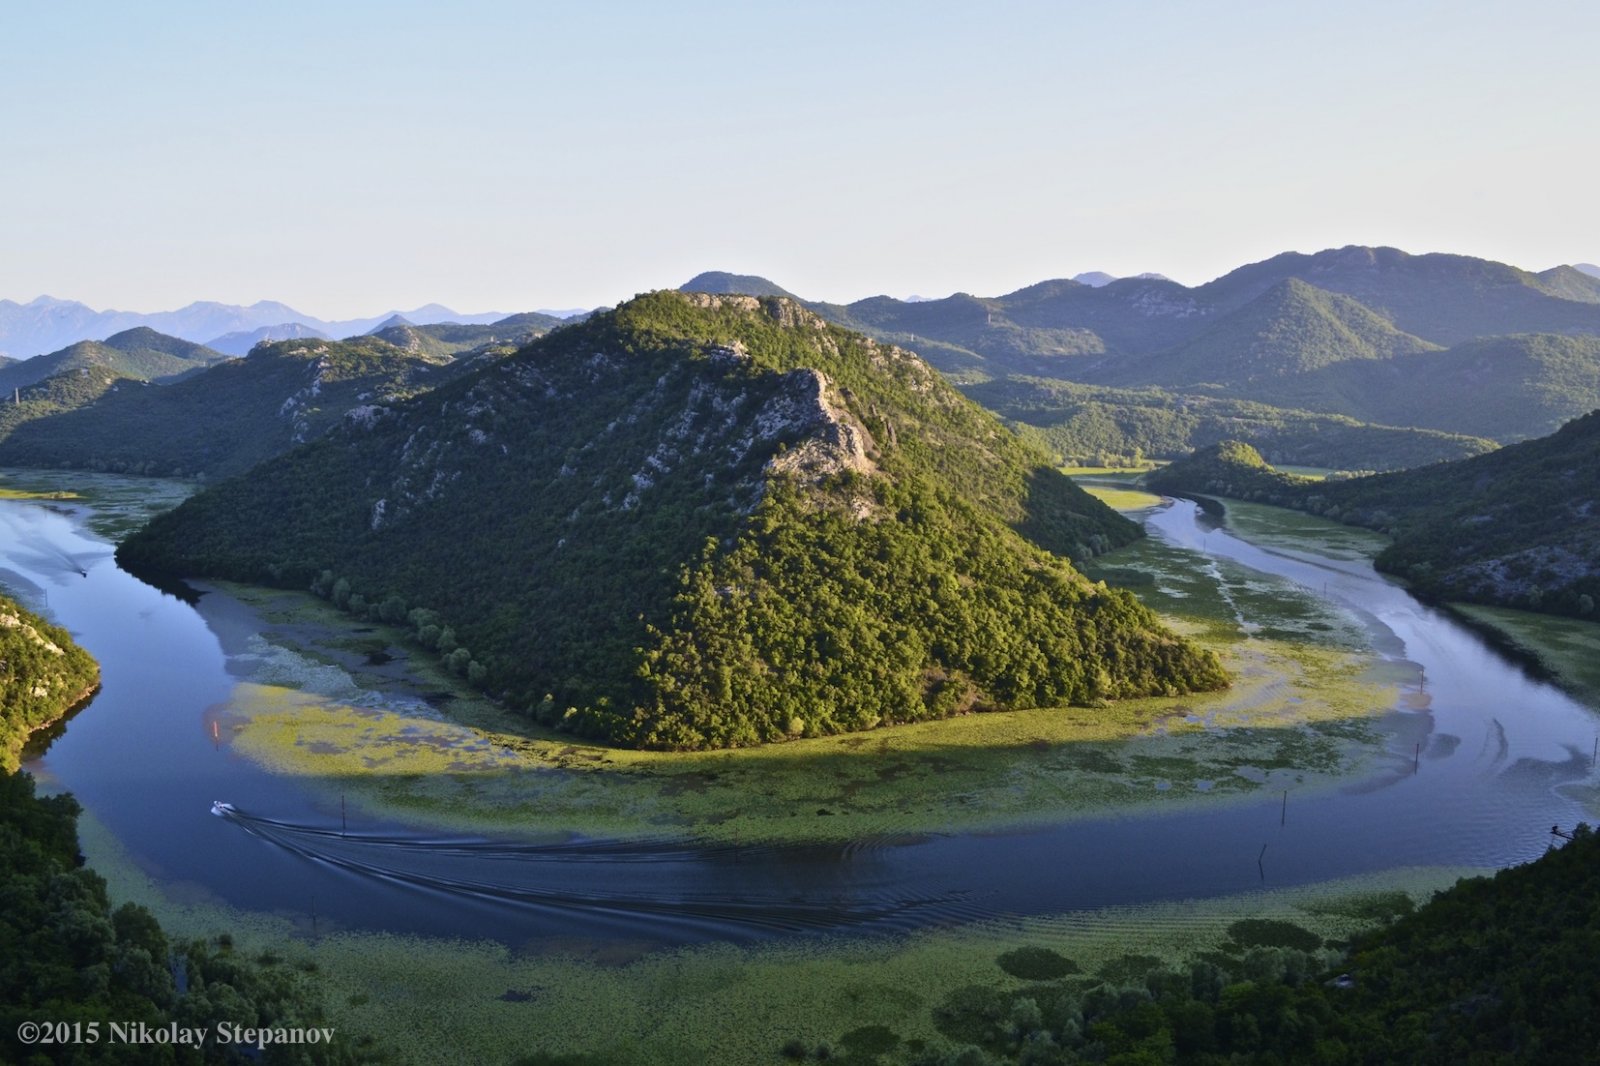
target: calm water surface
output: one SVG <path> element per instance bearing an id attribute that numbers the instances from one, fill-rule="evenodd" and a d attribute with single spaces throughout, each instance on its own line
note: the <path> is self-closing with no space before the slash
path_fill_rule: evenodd
<path id="1" fill-rule="evenodd" d="M 1218 895 L 1419 865 L 1503 866 L 1540 855 L 1552 824 L 1571 825 L 1585 815 L 1563 787 L 1589 779 L 1597 715 L 1499 656 L 1473 633 L 1420 603 L 1360 561 L 1268 549 L 1211 526 L 1190 503 L 1179 501 L 1146 519 L 1152 534 L 1198 558 L 1224 559 L 1309 589 L 1362 621 L 1378 649 L 1426 681 L 1427 707 L 1389 715 L 1388 749 L 1372 776 L 1292 801 L 1283 826 L 1280 794 L 1015 831 L 865 840 L 846 845 L 711 847 L 574 840 L 561 844 L 460 837 L 362 818 L 359 830 L 341 835 L 339 809 L 295 778 L 267 773 L 213 741 L 209 722 L 238 683 L 227 661 L 249 612 L 216 592 L 192 608 L 117 569 L 109 544 L 83 530 L 84 508 L 0 500 L 0 581 L 69 629 L 102 665 L 104 690 L 26 765 L 52 789 L 71 789 L 141 865 L 175 894 L 285 915 L 321 931 L 350 928 L 495 938 L 514 945 L 547 937 L 626 937 L 681 944 L 843 930 L 892 931 L 985 918 Z M 210 815 L 215 798 L 237 805 L 234 818 Z"/>

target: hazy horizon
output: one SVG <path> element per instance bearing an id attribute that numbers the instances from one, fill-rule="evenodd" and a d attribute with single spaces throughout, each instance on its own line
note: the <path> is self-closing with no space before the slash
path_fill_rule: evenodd
<path id="1" fill-rule="evenodd" d="M 432 299 L 408 308 L 392 302 L 379 307 L 353 309 L 346 313 L 319 315 L 290 301 L 268 295 L 246 300 L 230 301 L 200 296 L 175 305 L 154 307 L 101 306 L 57 293 L 39 293 L 24 298 L 0 293 L 0 301 L 8 301 L 24 306 L 39 300 L 83 303 L 96 313 L 120 313 L 147 315 L 174 312 L 194 304 L 216 304 L 249 308 L 258 304 L 281 304 L 306 317 L 329 323 L 351 322 L 439 306 L 465 317 L 496 313 L 511 315 L 529 312 L 574 314 L 615 305 L 641 292 L 678 287 L 706 272 L 761 276 L 806 299 L 821 299 L 804 290 L 758 269 L 732 270 L 711 265 L 677 280 L 580 306 L 558 307 L 547 302 L 538 307 L 496 308 L 467 303 L 460 306 Z M 940 293 L 863 292 L 828 301 L 846 303 L 877 296 L 887 296 L 904 301 L 940 300 L 961 292 L 980 297 L 998 297 L 1039 282 L 1064 279 L 1095 272 L 1090 268 L 1035 278 L 1001 292 L 966 287 Z M 1191 288 L 1203 284 L 1250 263 L 1240 262 L 1215 276 L 1190 281 L 1159 270 L 1135 271 L 1114 276 L 1120 279 L 1155 273 Z M 1536 272 L 1560 266 L 1582 265 L 1593 269 L 1595 264 L 1581 260 L 1537 266 L 1495 259 L 1512 266 Z M 1408 254 L 1470 254 L 1444 249 L 1400 249 Z M 1314 249 L 1286 248 L 1279 253 L 1312 254 L 1350 245 Z"/>
<path id="2" fill-rule="evenodd" d="M 1600 27 L 1595 5 L 1551 0 L 1519 6 L 1364 2 L 1316 12 L 1248 1 L 1196 10 L 1174 5 L 1080 9 L 1020 2 L 978 12 L 958 4 L 809 5 L 802 14 L 723 3 L 549 10 L 486 0 L 440 12 L 418 2 L 266 10 L 174 3 L 7 10 L 0 23 L 15 52 L 0 74 L 10 164 L 0 175 L 1 295 L 24 303 L 40 293 L 119 310 L 173 309 L 198 299 L 243 305 L 270 298 L 327 321 L 438 302 L 459 310 L 593 307 L 714 270 L 760 274 L 813 299 L 1007 292 L 1045 278 L 1155 271 L 1191 285 L 1281 252 L 1365 244 L 1472 255 L 1534 269 L 1599 259 L 1600 208 L 1590 193 L 1600 147 L 1583 135 L 1600 77 L 1587 52 Z"/>

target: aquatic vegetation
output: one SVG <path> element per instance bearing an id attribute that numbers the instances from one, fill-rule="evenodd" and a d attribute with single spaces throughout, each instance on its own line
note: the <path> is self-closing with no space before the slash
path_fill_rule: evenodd
<path id="1" fill-rule="evenodd" d="M 1564 687 L 1593 706 L 1600 707 L 1600 622 L 1558 617 L 1506 608 L 1456 603 L 1451 608 L 1476 623 L 1490 627 L 1504 635 L 1515 646 L 1535 658 Z"/>
<path id="2" fill-rule="evenodd" d="M 1161 497 L 1147 492 L 1082 482 L 1082 487 L 1091 495 L 1118 511 L 1132 511 L 1141 510 L 1160 505 Z"/>
<path id="3" fill-rule="evenodd" d="M 77 493 L 65 491 L 49 491 L 24 489 L 0 485 L 0 500 L 67 500 L 80 498 Z"/>
<path id="4" fill-rule="evenodd" d="M 752 947 L 717 945 L 663 951 L 649 941 L 591 941 L 555 937 L 512 945 L 335 931 L 311 938 L 311 925 L 279 916 L 235 911 L 210 901 L 174 901 L 133 862 L 102 827 L 84 818 L 84 851 L 109 882 L 112 895 L 151 907 L 172 935 L 204 937 L 229 932 L 240 952 L 273 951 L 291 965 L 314 962 L 329 993 L 326 1011 L 341 1033 L 379 1035 L 402 1062 L 509 1061 L 524 1055 L 589 1055 L 607 1063 L 772 1062 L 785 1042 L 839 1047 L 851 1033 L 859 1044 L 896 1037 L 896 1054 L 950 1046 L 934 1010 L 958 990 L 973 986 L 1017 991 L 1039 980 L 1078 981 L 1074 972 L 1052 979 L 1009 974 L 1002 960 L 1062 958 L 1088 974 L 1123 965 L 1127 956 L 1151 957 L 1172 968 L 1213 953 L 1238 952 L 1231 930 L 1242 920 L 1269 920 L 1302 929 L 1324 940 L 1344 941 L 1474 870 L 1417 867 L 1309 886 L 1199 901 L 1112 908 L 887 937 L 789 940 Z"/>
<path id="5" fill-rule="evenodd" d="M 141 478 L 87 471 L 0 469 L 0 498 L 33 499 L 56 501 L 75 508 L 88 504 L 86 524 L 93 532 L 115 542 L 143 525 L 154 515 L 170 510 L 196 491 L 197 483 L 169 479 Z"/>
<path id="6" fill-rule="evenodd" d="M 1174 628 L 1218 646 L 1237 683 L 1227 692 L 1183 698 L 1117 701 L 1103 707 L 973 715 L 846 736 L 811 738 L 763 749 L 699 753 L 637 752 L 586 744 L 552 731 L 528 735 L 526 720 L 474 694 L 426 657 L 410 657 L 400 631 L 377 625 L 352 629 L 347 616 L 307 595 L 224 585 L 258 611 L 267 626 L 234 663 L 245 678 L 226 713 L 236 750 L 280 772 L 299 774 L 373 809 L 443 826 L 624 836 L 685 835 L 716 840 L 852 839 L 867 835 L 1041 823 L 1135 807 L 1201 802 L 1278 787 L 1309 787 L 1354 771 L 1373 747 L 1372 718 L 1395 704 L 1393 682 L 1378 675 L 1357 625 L 1303 591 L 1224 562 L 1203 573 L 1185 564 L 1194 557 L 1149 539 L 1108 557 L 1105 565 L 1149 574 L 1155 585 L 1137 590 Z M 1240 613 L 1262 619 L 1248 633 Z M 402 693 L 430 692 L 428 703 Z"/>

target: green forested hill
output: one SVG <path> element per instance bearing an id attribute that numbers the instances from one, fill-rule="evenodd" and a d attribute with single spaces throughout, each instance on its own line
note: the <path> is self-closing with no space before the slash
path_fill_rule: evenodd
<path id="1" fill-rule="evenodd" d="M 697 275 L 680 287 L 680 291 L 722 295 L 737 294 L 756 296 L 779 296 L 799 300 L 795 295 L 766 278 L 755 275 L 743 275 L 720 271 L 708 271 Z"/>
<path id="2" fill-rule="evenodd" d="M 1492 440 L 1431 430 L 1368 424 L 1341 415 L 1306 412 L 1242 400 L 1153 388 L 1117 389 L 1035 377 L 1013 377 L 963 385 L 963 393 L 1021 427 L 1062 458 L 1089 461 L 1092 465 L 1145 458 L 1176 459 L 1204 446 L 1230 439 L 1248 442 L 1274 463 L 1352 470 L 1400 469 L 1480 454 L 1496 447 Z"/>
<path id="3" fill-rule="evenodd" d="M 204 346 L 165 335 L 143 326 L 116 334 L 102 342 L 82 341 L 56 352 L 10 363 L 0 367 L 0 395 L 9 395 L 17 388 L 69 371 L 87 374 L 97 370 L 105 371 L 115 376 L 154 381 L 177 378 L 223 361 L 228 357 Z"/>
<path id="4" fill-rule="evenodd" d="M 959 295 L 936 301 L 906 302 L 880 296 L 848 305 L 813 305 L 820 313 L 858 328 L 936 342 L 973 352 L 991 376 L 1045 372 L 1075 380 L 1173 386 L 1189 381 L 1235 380 L 1260 373 L 1313 370 L 1331 363 L 1445 347 L 1484 337 L 1533 332 L 1600 336 L 1600 286 L 1577 270 L 1557 268 L 1539 275 L 1500 263 L 1454 255 L 1412 255 L 1390 248 L 1347 247 L 1311 254 L 1287 253 L 1239 269 L 1193 289 L 1164 279 L 1125 278 L 1097 288 L 1065 280 L 1046 281 L 997 298 Z M 1042 370 L 1038 357 L 1054 358 L 1053 370 Z M 1159 353 L 1176 353 L 1147 364 Z"/>
<path id="5" fill-rule="evenodd" d="M 1179 346 L 1129 365 L 1121 373 L 1129 379 L 1178 387 L 1212 383 L 1242 388 L 1257 383 L 1274 387 L 1281 402 L 1294 399 L 1291 379 L 1349 360 L 1374 361 L 1438 349 L 1436 345 L 1397 330 L 1391 323 L 1351 298 L 1324 291 L 1293 277 L 1278 283 L 1246 305 L 1219 318 Z"/>
<path id="6" fill-rule="evenodd" d="M 27 466 L 62 466 L 166 476 L 217 476 L 240 472 L 299 443 L 325 433 L 353 408 L 387 402 L 423 391 L 466 369 L 449 358 L 405 350 L 375 338 L 355 338 L 347 342 L 293 340 L 260 346 L 248 357 L 229 360 L 172 384 L 143 386 L 126 380 L 101 386 L 97 394 L 82 391 L 102 378 L 66 373 L 33 388 L 46 391 L 36 401 L 24 402 L 16 424 L 8 426 L 0 412 L 0 463 Z"/>
<path id="7" fill-rule="evenodd" d="M 1066 1066 L 1076 1063 L 1346 1066 L 1591 1063 L 1600 1044 L 1600 1013 L 1594 1009 L 1600 962 L 1600 837 L 1579 825 L 1569 841 L 1532 863 L 1461 881 L 1416 909 L 1403 894 L 1376 895 L 1360 902 L 1364 912 L 1390 921 L 1339 951 L 1323 947 L 1318 936 L 1295 924 L 1272 919 L 1245 919 L 1232 924 L 1228 944 L 1174 971 L 1130 955 L 1131 970 L 1108 966 L 1093 976 L 1081 973 L 1077 963 L 1041 946 L 1017 949 L 996 960 L 1005 972 L 1026 982 L 961 988 L 933 1009 L 934 1023 L 953 1045 L 915 1057 L 916 1066 Z"/>
<path id="8" fill-rule="evenodd" d="M 1444 351 L 1417 354 L 1386 364 L 1349 364 L 1328 368 L 1306 386 L 1325 396 L 1342 397 L 1342 406 L 1371 421 L 1434 428 L 1510 441 L 1548 434 L 1567 421 L 1600 406 L 1600 336 L 1529 334 L 1471 340 Z"/>
<path id="9" fill-rule="evenodd" d="M 1600 410 L 1568 423 L 1553 435 L 1508 446 L 1485 456 L 1421 469 L 1321 485 L 1303 490 L 1301 506 L 1337 519 L 1384 530 L 1396 540 L 1378 559 L 1378 566 L 1404 576 L 1424 590 L 1449 598 L 1591 617 L 1600 598 Z"/>
<path id="10" fill-rule="evenodd" d="M 1207 364 L 1197 361 L 1192 371 L 1166 373 L 1158 369 L 1167 357 L 1157 357 L 1140 364 L 1149 372 L 1126 374 L 1134 381 L 1173 381 L 1175 391 L 1252 401 L 1279 407 L 1345 415 L 1367 423 L 1415 427 L 1508 441 L 1545 434 L 1571 418 L 1600 405 L 1600 336 L 1536 334 L 1487 338 L 1463 343 L 1447 350 L 1421 350 L 1384 357 L 1345 343 L 1349 358 L 1323 361 L 1291 372 L 1229 377 L 1223 345 L 1210 353 L 1218 372 L 1209 384 L 1195 380 Z M 1302 348 L 1274 345 L 1284 360 L 1305 356 Z M 1245 354 L 1251 347 L 1242 340 L 1230 349 Z"/>
<path id="11" fill-rule="evenodd" d="M 911 349 L 967 387 L 1037 377 L 1105 387 L 1155 389 L 1199 400 L 1246 401 L 1286 411 L 1338 415 L 1363 423 L 1513 441 L 1538 436 L 1600 403 L 1600 280 L 1563 266 L 1536 274 L 1501 263 L 1455 255 L 1412 255 L 1390 248 L 1349 247 L 1310 254 L 1285 253 L 1193 288 L 1160 278 L 1122 278 L 1098 287 L 1067 280 L 1045 281 L 996 298 L 957 294 L 940 300 L 905 301 L 879 296 L 846 305 L 808 304 L 829 320 Z M 1109 392 L 1098 398 L 1098 412 L 1136 443 L 1149 419 L 1148 403 Z M 719 286 L 774 287 L 765 279 L 718 275 Z M 1325 465 L 1381 468 L 1396 465 L 1343 459 Z M 1062 436 L 1067 451 L 1077 437 Z"/>
<path id="12" fill-rule="evenodd" d="M 1192 455 L 1146 474 L 1142 480 L 1152 491 L 1177 495 L 1206 494 L 1250 501 L 1275 503 L 1291 497 L 1305 487 L 1316 483 L 1311 479 L 1276 471 L 1252 445 L 1233 440 L 1228 440 L 1196 450 Z"/>
<path id="13" fill-rule="evenodd" d="M 47 622 L 0 594 L 0 776 L 17 770 L 20 750 L 30 733 L 62 717 L 71 707 L 87 696 L 98 685 L 99 665 L 63 629 Z"/>
<path id="14" fill-rule="evenodd" d="M 52 417 L 93 403 L 113 389 L 120 391 L 124 388 L 146 388 L 150 386 L 129 378 L 120 377 L 105 368 L 95 368 L 86 373 L 79 371 L 66 371 L 14 390 L 0 405 L 0 446 L 21 425 L 38 419 Z"/>
<path id="15" fill-rule="evenodd" d="M 1350 246 L 1311 254 L 1286 253 L 1237 269 L 1194 290 L 1196 299 L 1213 306 L 1237 308 L 1290 277 L 1355 299 L 1402 330 L 1444 347 L 1482 336 L 1532 332 L 1600 334 L 1600 292 L 1576 279 L 1577 271 L 1550 271 L 1540 275 L 1499 262 L 1452 254 L 1412 255 L 1394 248 Z"/>
<path id="16" fill-rule="evenodd" d="M 547 720 L 627 744 L 678 747 L 739 745 L 945 715 L 973 708 L 1046 706 L 1223 684 L 1215 659 L 1171 635 L 1126 593 L 1090 585 L 1050 550 L 1078 558 L 1134 539 L 1140 530 L 1098 503 L 914 356 L 832 326 L 788 300 L 654 293 L 550 335 L 517 354 L 410 403 L 375 405 L 327 436 L 198 495 L 124 543 L 118 554 L 129 566 L 315 586 L 354 611 L 405 621 L 465 675 Z"/>

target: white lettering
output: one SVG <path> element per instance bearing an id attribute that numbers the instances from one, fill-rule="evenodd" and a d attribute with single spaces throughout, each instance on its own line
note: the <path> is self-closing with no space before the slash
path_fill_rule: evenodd
<path id="1" fill-rule="evenodd" d="M 249 1028 L 229 1023 L 221 1023 L 217 1029 L 217 1042 L 222 1043 L 250 1045 L 260 1051 L 273 1044 L 305 1044 L 332 1043 L 336 1030 L 332 1028 L 306 1029 L 264 1028 Z"/>

